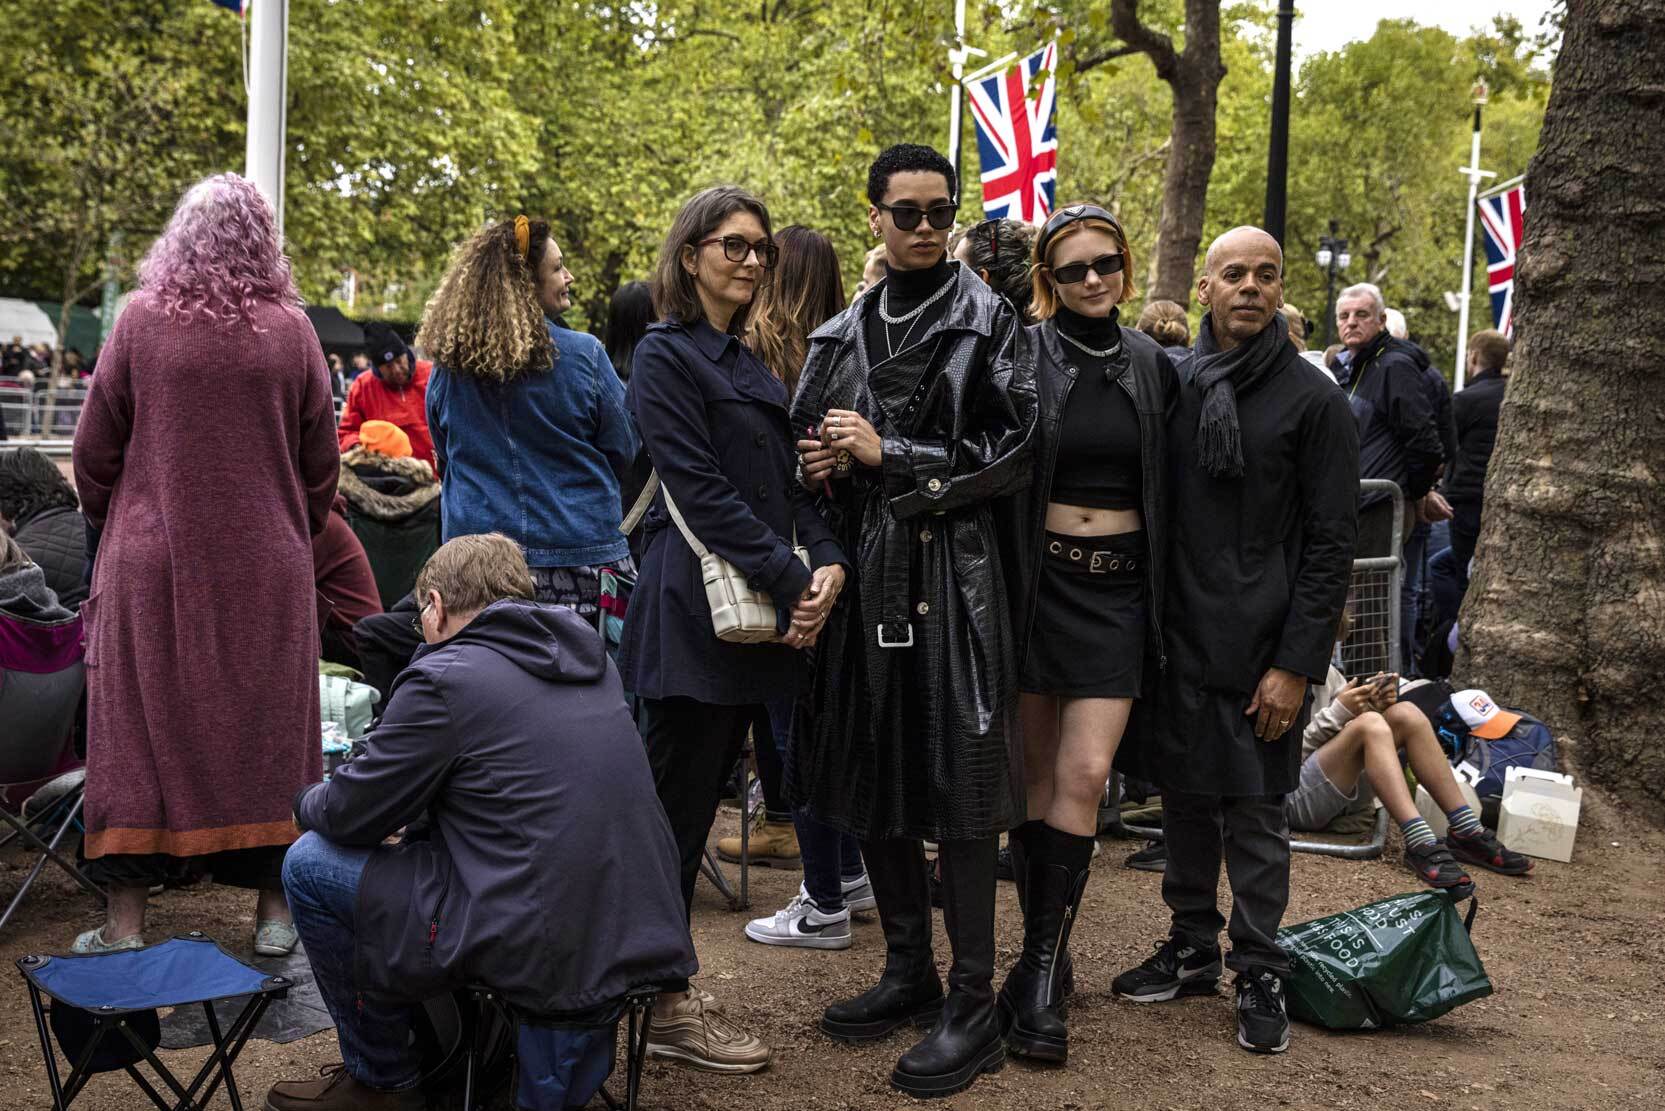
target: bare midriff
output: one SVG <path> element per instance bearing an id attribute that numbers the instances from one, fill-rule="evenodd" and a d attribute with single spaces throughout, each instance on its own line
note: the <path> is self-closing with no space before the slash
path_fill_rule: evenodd
<path id="1" fill-rule="evenodd" d="M 1067 535 L 1088 537 L 1107 536 L 1140 531 L 1143 527 L 1141 514 L 1137 509 L 1116 510 L 1084 507 L 1054 502 L 1047 505 L 1045 524 L 1046 531 Z"/>

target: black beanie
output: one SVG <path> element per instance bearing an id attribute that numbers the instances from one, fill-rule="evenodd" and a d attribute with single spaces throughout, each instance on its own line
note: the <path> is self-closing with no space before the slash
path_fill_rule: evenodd
<path id="1" fill-rule="evenodd" d="M 404 341 L 392 327 L 382 321 L 372 321 L 363 327 L 366 351 L 372 365 L 378 369 L 382 366 L 393 361 L 400 355 L 410 355 L 409 349 Z"/>

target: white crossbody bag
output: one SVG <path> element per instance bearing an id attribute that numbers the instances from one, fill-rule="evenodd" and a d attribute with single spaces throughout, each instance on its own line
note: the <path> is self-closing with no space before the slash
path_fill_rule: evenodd
<path id="1" fill-rule="evenodd" d="M 663 488 L 667 511 L 690 548 L 700 560 L 702 577 L 715 634 L 720 641 L 747 644 L 779 642 L 776 626 L 776 607 L 769 593 L 751 588 L 746 575 L 725 559 L 708 549 L 689 529 L 670 492 L 655 472 L 621 527 L 627 533 L 635 527 L 657 489 Z M 792 544 L 793 555 L 808 567 L 810 554 L 798 544 L 795 525 Z"/>

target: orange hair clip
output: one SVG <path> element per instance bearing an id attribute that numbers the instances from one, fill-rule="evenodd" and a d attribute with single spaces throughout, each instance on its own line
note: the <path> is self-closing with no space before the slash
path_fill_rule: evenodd
<path id="1" fill-rule="evenodd" d="M 515 236 L 519 252 L 522 258 L 526 259 L 528 254 L 530 235 L 530 226 L 528 217 L 523 214 L 515 217 Z"/>

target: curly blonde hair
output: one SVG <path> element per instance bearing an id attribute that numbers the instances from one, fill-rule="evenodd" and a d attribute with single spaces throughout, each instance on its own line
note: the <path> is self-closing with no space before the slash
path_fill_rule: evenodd
<path id="1" fill-rule="evenodd" d="M 551 369 L 558 354 L 546 323 L 537 288 L 537 265 L 549 243 L 549 223 L 532 220 L 525 255 L 519 249 L 513 219 L 484 228 L 459 245 L 453 253 L 448 268 L 424 309 L 416 342 L 435 362 L 453 373 L 498 382 Z"/>

